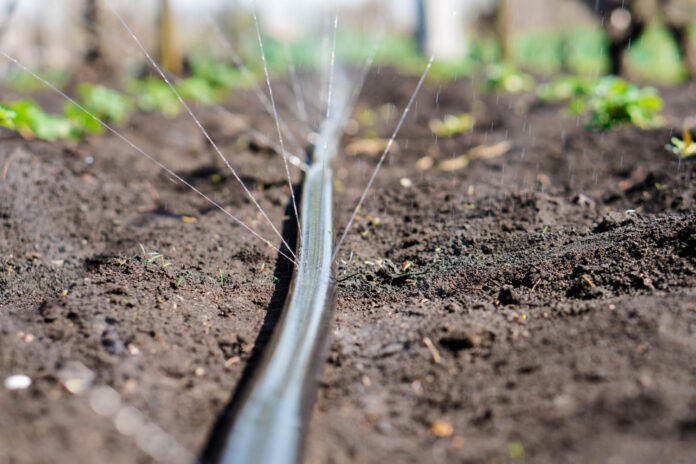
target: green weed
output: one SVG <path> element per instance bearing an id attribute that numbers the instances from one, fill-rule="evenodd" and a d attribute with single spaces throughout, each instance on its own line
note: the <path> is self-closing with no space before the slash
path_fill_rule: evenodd
<path id="1" fill-rule="evenodd" d="M 650 87 L 641 88 L 635 85 L 631 84 L 620 78 L 609 76 L 599 80 L 592 90 L 588 99 L 575 99 L 574 111 L 581 111 L 589 113 L 590 117 L 588 124 L 591 128 L 607 129 L 614 126 L 627 123 L 643 129 L 663 126 L 664 120 L 659 114 L 663 106 L 663 102 L 654 88 Z"/>
<path id="2" fill-rule="evenodd" d="M 574 77 L 562 77 L 550 83 L 541 85 L 536 92 L 542 101 L 555 101 L 568 100 L 570 113 L 579 115 L 588 114 L 588 128 L 607 129 L 620 124 L 630 124 L 642 128 L 649 128 L 660 127 L 664 122 L 659 113 L 663 106 L 663 102 L 654 88 L 650 87 L 641 88 L 622 79 L 614 76 L 609 76 L 596 80 Z"/>
<path id="3" fill-rule="evenodd" d="M 52 140 L 74 138 L 80 135 L 79 129 L 74 126 L 69 119 L 58 115 L 53 115 L 45 113 L 34 101 L 27 99 L 3 105 L 0 111 L 0 125 L 16 131 L 26 139 L 32 139 L 36 138 L 44 140 Z"/>
<path id="4" fill-rule="evenodd" d="M 491 92 L 497 92 L 518 93 L 524 91 L 529 90 L 533 87 L 535 82 L 533 77 L 520 71 L 517 67 L 510 63 L 494 63 L 486 66 L 484 74 L 485 78 L 484 83 L 484 91 Z"/>
<path id="5" fill-rule="evenodd" d="M 692 136 L 688 128 L 684 126 L 682 140 L 677 137 L 671 137 L 670 144 L 666 145 L 666 149 L 676 155 L 680 159 L 685 159 L 695 155 L 696 153 L 696 143 L 694 143 Z"/>
<path id="6" fill-rule="evenodd" d="M 429 127 L 434 134 L 440 137 L 452 137 L 454 136 L 470 130 L 474 127 L 475 122 L 475 118 L 471 115 L 467 113 L 463 113 L 458 115 L 447 115 L 443 120 L 434 119 L 430 121 Z"/>
<path id="7" fill-rule="evenodd" d="M 150 112 L 158 112 L 167 117 L 176 117 L 181 111 L 180 103 L 167 84 L 160 79 L 149 77 L 141 80 L 133 80 L 126 85 L 129 92 L 135 95 L 136 105 L 141 111 Z"/>

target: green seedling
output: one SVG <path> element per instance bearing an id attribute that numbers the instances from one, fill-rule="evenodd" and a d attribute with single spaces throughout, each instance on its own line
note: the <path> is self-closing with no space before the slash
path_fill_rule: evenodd
<path id="1" fill-rule="evenodd" d="M 560 101 L 569 100 L 586 96 L 593 90 L 593 81 L 587 78 L 576 76 L 563 76 L 551 82 L 539 86 L 537 90 L 537 95 L 539 99 L 546 102 L 553 101 Z"/>
<path id="2" fill-rule="evenodd" d="M 26 139 L 33 139 L 52 140 L 74 138 L 80 136 L 80 131 L 75 128 L 68 119 L 61 116 L 47 114 L 33 101 L 28 99 L 11 103 L 2 107 L 2 113 L 5 117 L 0 117 L 0 125 L 17 131 L 20 135 Z"/>
<path id="3" fill-rule="evenodd" d="M 694 143 L 692 136 L 688 128 L 684 126 L 683 133 L 683 138 L 673 137 L 670 139 L 671 144 L 666 145 L 666 149 L 675 154 L 680 159 L 686 159 L 696 154 L 696 143 Z"/>
<path id="4" fill-rule="evenodd" d="M 81 135 L 84 133 L 99 134 L 103 133 L 103 128 L 102 124 L 84 111 L 72 103 L 69 102 L 64 105 L 63 111 L 66 117 L 73 126 L 78 134 Z M 98 117 L 96 114 L 92 113 Z"/>
<path id="5" fill-rule="evenodd" d="M 0 126 L 5 127 L 12 130 L 16 130 L 16 125 L 15 120 L 17 115 L 15 111 L 6 106 L 0 105 Z"/>
<path id="6" fill-rule="evenodd" d="M 564 57 L 564 44 L 565 38 L 563 34 L 555 31 L 542 32 L 518 33 L 507 39 L 508 49 L 508 56 L 526 69 L 532 69 L 538 73 L 551 74 L 560 72 L 563 65 Z"/>
<path id="7" fill-rule="evenodd" d="M 630 124 L 642 128 L 650 128 L 659 127 L 663 124 L 663 120 L 659 113 L 664 103 L 654 88 L 650 87 L 641 88 L 622 79 L 614 76 L 607 76 L 593 82 L 587 79 L 576 77 L 563 77 L 539 87 L 537 94 L 542 101 L 550 101 L 569 100 L 569 111 L 575 115 L 589 114 L 588 126 L 592 128 L 607 129 L 620 124 Z"/>
<path id="8" fill-rule="evenodd" d="M 128 85 L 128 90 L 135 95 L 136 104 L 139 109 L 146 112 L 158 112 L 167 117 L 175 117 L 180 113 L 181 109 L 179 101 L 166 83 L 159 79 L 150 77 L 145 79 L 137 81 L 131 81 Z"/>
<path id="9" fill-rule="evenodd" d="M 159 262 L 160 269 L 164 269 L 171 265 L 171 263 L 165 260 L 164 256 L 160 253 L 155 251 L 148 252 L 142 244 L 139 245 L 143 254 L 146 257 L 147 263 L 154 263 Z"/>
<path id="10" fill-rule="evenodd" d="M 191 77 L 183 80 L 175 86 L 177 91 L 184 99 L 197 102 L 206 105 L 211 105 L 219 101 L 222 95 L 221 91 L 212 86 L 210 82 L 204 79 L 197 77 Z"/>
<path id="11" fill-rule="evenodd" d="M 517 93 L 529 90 L 534 86 L 534 78 L 531 76 L 518 70 L 515 66 L 509 63 L 495 63 L 486 66 L 485 73 L 484 90 L 488 92 L 498 92 Z"/>
<path id="12" fill-rule="evenodd" d="M 183 283 L 184 279 L 184 275 L 181 275 L 178 279 L 176 283 L 176 287 L 178 287 Z"/>
<path id="13" fill-rule="evenodd" d="M 362 126 L 373 126 L 376 121 L 376 117 L 375 112 L 368 108 L 364 108 L 357 113 L 356 118 L 358 122 Z"/>
<path id="14" fill-rule="evenodd" d="M 607 129 L 616 125 L 628 123 L 644 129 L 662 126 L 664 122 L 659 113 L 663 106 L 663 102 L 653 87 L 640 88 L 617 77 L 609 76 L 600 80 L 593 89 L 585 104 L 576 105 L 576 110 L 583 110 L 588 111 L 590 115 L 589 126 L 593 128 Z"/>
<path id="15" fill-rule="evenodd" d="M 458 115 L 449 115 L 441 120 L 435 119 L 431 120 L 429 126 L 432 132 L 439 137 L 451 137 L 473 129 L 475 122 L 475 118 L 471 115 L 467 113 L 463 113 Z"/>
<path id="16" fill-rule="evenodd" d="M 78 88 L 78 99 L 81 105 L 94 116 L 106 122 L 121 124 L 127 122 L 129 113 L 133 108 L 133 103 L 130 98 L 120 94 L 116 91 L 100 85 L 86 84 L 81 84 Z M 91 116 L 75 105 L 71 103 L 67 103 L 64 108 L 65 115 L 77 126 L 90 133 L 103 133 L 103 126 Z"/>
<path id="17" fill-rule="evenodd" d="M 248 80 L 242 71 L 225 63 L 213 60 L 203 59 L 197 59 L 192 61 L 191 66 L 192 73 L 194 77 L 205 81 L 215 88 L 222 89 L 233 89 L 243 87 L 249 84 Z"/>
<path id="18" fill-rule="evenodd" d="M 66 103 L 63 115 L 53 115 L 45 113 L 34 100 L 27 99 L 0 106 L 0 125 L 16 131 L 23 137 L 27 139 L 58 140 L 63 139 L 78 139 L 86 133 L 103 133 L 103 126 L 94 117 L 113 123 L 122 123 L 126 121 L 132 105 L 127 98 L 112 90 L 105 87 L 88 84 L 83 84 L 78 88 L 79 102 L 91 115 L 71 102 Z"/>

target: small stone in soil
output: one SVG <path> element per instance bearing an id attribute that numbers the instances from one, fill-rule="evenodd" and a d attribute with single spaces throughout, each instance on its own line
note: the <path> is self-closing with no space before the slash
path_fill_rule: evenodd
<path id="1" fill-rule="evenodd" d="M 28 376 L 21 374 L 17 374 L 9 376 L 5 379 L 4 384 L 5 388 L 9 390 L 20 390 L 28 388 L 31 385 L 32 381 Z"/>
<path id="2" fill-rule="evenodd" d="M 132 344 L 128 344 L 127 347 L 128 350 L 131 355 L 136 356 L 139 354 L 140 354 L 140 352 L 139 348 Z"/>
<path id="3" fill-rule="evenodd" d="M 438 437 L 448 437 L 452 435 L 453 431 L 453 426 L 449 422 L 442 420 L 436 420 L 431 424 L 430 431 L 433 436 Z"/>
<path id="4" fill-rule="evenodd" d="M 32 343 L 36 338 L 33 334 L 22 332 L 24 331 L 19 331 L 18 333 L 17 331 L 17 336 L 22 340 L 27 343 Z"/>

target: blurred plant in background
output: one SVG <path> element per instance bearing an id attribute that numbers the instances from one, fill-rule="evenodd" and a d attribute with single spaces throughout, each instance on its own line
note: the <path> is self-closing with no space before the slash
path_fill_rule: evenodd
<path id="1" fill-rule="evenodd" d="M 683 135 L 681 140 L 677 137 L 671 137 L 670 144 L 666 145 L 666 149 L 676 155 L 681 160 L 689 158 L 696 155 L 696 143 L 694 143 L 692 136 L 688 127 L 685 125 L 683 129 Z"/>
<path id="2" fill-rule="evenodd" d="M 624 67 L 627 75 L 643 81 L 667 85 L 682 82 L 687 76 L 687 71 L 677 44 L 667 31 L 663 23 L 655 23 L 648 26 L 640 38 L 626 51 L 624 59 Z"/>
<path id="3" fill-rule="evenodd" d="M 552 5 L 536 0 L 519 0 L 515 2 L 501 2 L 496 9 L 489 6 L 477 25 L 472 26 L 464 51 L 457 58 L 434 61 L 428 77 L 432 84 L 462 78 L 476 78 L 484 92 L 533 92 L 536 80 L 547 80 L 546 75 L 567 74 L 537 87 L 536 96 L 542 101 L 568 101 L 570 110 L 577 114 L 586 114 L 592 127 L 606 128 L 625 123 L 651 128 L 660 124 L 659 110 L 662 104 L 655 90 L 639 88 L 620 79 L 600 78 L 610 70 L 609 58 L 612 39 L 608 31 L 588 12 L 579 20 L 560 13 L 570 6 L 577 12 L 578 2 L 563 0 Z M 189 18 L 176 17 L 175 3 L 157 0 L 151 24 L 157 33 L 153 35 L 162 61 L 169 50 L 170 74 L 178 92 L 185 100 L 202 105 L 221 103 L 235 90 L 249 88 L 265 79 L 254 27 L 248 10 L 230 8 L 219 13 L 212 21 L 246 65 L 245 71 L 233 60 L 219 41 L 198 38 L 181 48 L 179 42 L 192 35 L 172 33 L 176 25 Z M 174 117 L 181 113 L 180 104 L 165 82 L 152 76 L 140 57 L 138 65 L 121 74 L 113 73 L 106 77 L 112 87 L 121 89 L 123 93 L 101 86 L 78 83 L 86 79 L 75 70 L 46 68 L 39 71 L 41 76 L 65 88 L 94 115 L 113 124 L 126 124 L 133 109 Z M 357 14 L 358 22 L 349 19 L 339 27 L 336 39 L 336 56 L 339 61 L 358 69 L 374 54 L 374 65 L 395 67 L 401 73 L 420 75 L 428 60 L 423 54 L 416 39 L 408 29 L 387 29 L 383 36 L 359 24 L 364 14 Z M 642 35 L 624 53 L 624 70 L 629 79 L 666 84 L 679 82 L 689 75 L 680 50 L 663 16 L 658 16 L 641 31 Z M 72 138 L 103 131 L 96 122 L 73 105 L 65 105 L 62 115 L 49 115 L 28 99 L 3 104 L 0 125 L 17 131 L 25 137 Z M 265 36 L 266 63 L 273 79 L 287 75 L 289 68 L 316 70 L 326 68 L 326 41 L 318 40 L 311 27 L 308 33 L 284 39 Z M 42 87 L 32 76 L 14 70 L 6 74 L 5 85 L 23 95 L 35 93 Z M 93 9 L 99 3 L 89 0 L 85 12 L 89 12 L 88 34 L 103 17 Z M 537 10 L 545 12 L 547 22 L 527 17 Z M 518 20 L 507 20 L 515 27 L 499 28 L 506 16 L 517 15 Z M 106 61 L 109 47 L 102 44 L 98 47 Z M 691 26 L 689 36 L 696 45 L 696 26 Z M 538 9 L 523 14 L 528 3 Z M 103 41 L 108 32 L 102 31 L 95 40 Z M 86 0 L 64 0 L 84 6 Z M 536 24 L 518 24 L 521 18 Z M 368 9 L 374 4 L 368 1 L 362 8 Z"/>
<path id="4" fill-rule="evenodd" d="M 571 114 L 588 115 L 588 128 L 607 129 L 620 124 L 631 124 L 644 129 L 663 126 L 664 121 L 659 113 L 663 106 L 663 102 L 654 88 L 650 87 L 641 88 L 615 76 L 608 76 L 598 79 L 592 79 L 569 76 L 565 76 L 538 87 L 537 94 L 542 101 L 569 101 L 568 108 Z"/>

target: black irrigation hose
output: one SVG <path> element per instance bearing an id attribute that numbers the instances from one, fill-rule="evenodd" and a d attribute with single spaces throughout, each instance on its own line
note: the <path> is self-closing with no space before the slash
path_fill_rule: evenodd
<path id="1" fill-rule="evenodd" d="M 324 360 L 324 355 L 329 333 L 329 319 L 333 309 L 335 284 L 333 273 L 333 179 L 331 163 L 338 149 L 349 98 L 344 79 L 337 79 L 328 117 L 323 124 L 302 189 L 300 242 L 298 260 L 290 290 L 282 315 L 255 377 L 251 381 L 243 395 L 217 461 L 224 464 L 249 463 L 283 464 L 300 462 L 302 456 L 305 430 L 309 421 Z"/>

